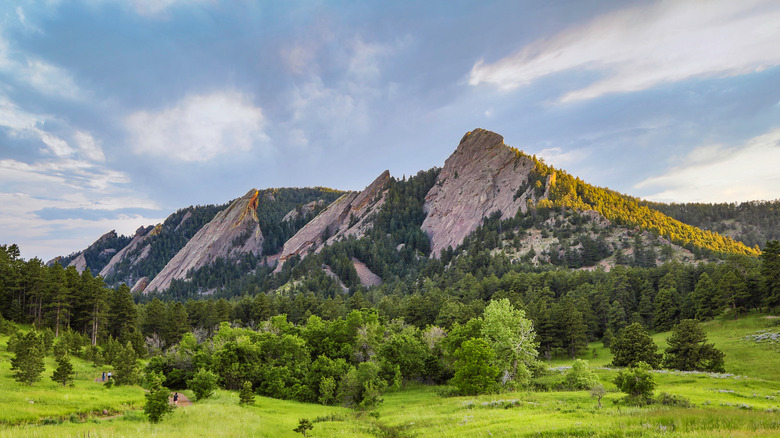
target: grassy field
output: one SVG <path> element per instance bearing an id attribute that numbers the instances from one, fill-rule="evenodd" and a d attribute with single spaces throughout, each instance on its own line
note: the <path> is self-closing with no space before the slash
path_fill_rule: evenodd
<path id="1" fill-rule="evenodd" d="M 359 414 L 345 408 L 314 405 L 257 397 L 256 406 L 241 407 L 235 392 L 220 391 L 212 398 L 175 411 L 160 424 L 151 426 L 137 408 L 142 404 L 143 393 L 140 388 L 116 388 L 108 390 L 91 380 L 100 372 L 81 361 L 74 360 L 81 377 L 73 388 L 62 388 L 50 381 L 41 381 L 30 387 L 16 384 L 9 377 L 9 354 L 0 352 L 0 417 L 6 425 L 0 427 L 0 437 L 18 437 L 245 436 L 269 437 L 302 436 L 292 431 L 302 417 L 315 421 L 314 429 L 306 436 L 321 437 L 417 436 L 421 437 L 502 436 L 602 436 L 607 437 L 668 435 L 697 437 L 780 436 L 780 353 L 777 346 L 744 339 L 749 335 L 765 329 L 780 331 L 774 320 L 755 315 L 735 321 L 715 321 L 705 324 L 710 340 L 726 354 L 727 375 L 656 371 L 657 393 L 663 392 L 685 396 L 695 407 L 683 408 L 654 405 L 640 408 L 624 406 L 618 402 L 622 396 L 611 382 L 617 371 L 604 368 L 611 360 L 609 352 L 596 342 L 583 357 L 590 360 L 608 393 L 602 401 L 603 408 L 598 410 L 596 400 L 586 392 L 516 392 L 474 397 L 443 397 L 441 387 L 415 386 L 384 395 L 384 402 L 374 412 Z M 123 417 L 103 419 L 87 413 L 103 410 L 124 412 Z M 653 337 L 663 350 L 668 332 Z M 572 362 L 562 359 L 551 362 L 553 366 L 566 366 Z M 598 357 L 591 359 L 593 347 L 597 349 Z"/>

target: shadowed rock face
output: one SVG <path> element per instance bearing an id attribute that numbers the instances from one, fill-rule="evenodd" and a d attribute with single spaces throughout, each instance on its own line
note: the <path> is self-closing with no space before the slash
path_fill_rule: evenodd
<path id="1" fill-rule="evenodd" d="M 343 237 L 353 235 L 358 238 L 364 235 L 368 228 L 373 225 L 370 221 L 370 213 L 378 210 L 384 201 L 384 188 L 390 178 L 390 172 L 386 170 L 365 189 L 359 193 L 352 192 L 344 195 L 332 203 L 302 228 L 291 238 L 285 243 L 279 257 L 279 262 L 276 271 L 280 271 L 283 264 L 288 258 L 294 255 L 305 255 L 312 251 L 318 251 L 323 245 L 323 236 L 326 242 L 331 243 Z"/>
<path id="2" fill-rule="evenodd" d="M 449 246 L 456 247 L 482 223 L 482 219 L 499 210 L 502 212 L 502 219 L 513 217 L 520 208 L 525 213 L 527 199 L 531 195 L 531 190 L 524 191 L 516 196 L 519 188 L 524 187 L 533 168 L 533 161 L 503 143 L 503 137 L 487 130 L 477 129 L 465 135 L 456 150 L 446 161 L 433 187 L 427 194 L 424 209 L 427 215 L 421 227 L 431 238 L 432 256 L 436 257 Z"/>
<path id="3" fill-rule="evenodd" d="M 257 189 L 252 189 L 247 194 L 233 202 L 229 207 L 219 213 L 207 224 L 194 235 L 188 242 L 166 265 L 160 273 L 156 275 L 146 288 L 146 291 L 163 290 L 167 289 L 173 279 L 184 279 L 189 269 L 198 269 L 213 262 L 218 258 L 234 259 L 243 254 L 251 252 L 256 255 L 261 255 L 262 251 L 263 235 L 259 225 L 256 211 L 258 204 L 258 193 Z"/>
<path id="4" fill-rule="evenodd" d="M 148 238 L 152 235 L 151 231 L 156 227 L 153 226 L 146 227 L 139 227 L 130 243 L 114 255 L 109 262 L 100 272 L 100 276 L 105 278 L 114 272 L 115 266 L 131 254 L 137 248 L 145 243 Z M 149 253 L 148 243 L 145 248 L 133 257 L 130 264 L 135 264 L 144 259 Z"/>

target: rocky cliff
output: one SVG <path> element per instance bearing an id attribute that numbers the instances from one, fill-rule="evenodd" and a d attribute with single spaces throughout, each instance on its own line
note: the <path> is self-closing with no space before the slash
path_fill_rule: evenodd
<path id="1" fill-rule="evenodd" d="M 431 238 L 432 256 L 438 256 L 442 250 L 450 246 L 454 248 L 459 244 L 482 223 L 482 219 L 500 210 L 503 218 L 513 217 L 519 209 L 526 211 L 526 201 L 533 191 L 529 190 L 518 193 L 518 189 L 525 186 L 534 163 L 528 158 L 504 144 L 502 136 L 484 129 L 477 129 L 468 133 L 463 137 L 454 153 L 446 160 L 435 184 L 427 194 L 424 209 L 427 215 L 421 227 Z"/>
<path id="2" fill-rule="evenodd" d="M 390 172 L 386 170 L 360 193 L 353 192 L 344 195 L 332 203 L 324 210 L 301 229 L 285 243 L 279 257 L 278 271 L 286 260 L 293 255 L 304 255 L 320 249 L 326 242 L 330 243 L 341 238 L 352 235 L 359 238 L 371 227 L 371 213 L 377 211 L 384 201 L 384 187 L 390 179 Z"/>
<path id="3" fill-rule="evenodd" d="M 187 243 L 165 266 L 146 287 L 145 291 L 163 290 L 167 289 L 173 279 L 184 279 L 189 270 L 201 268 L 213 262 L 218 258 L 234 259 L 245 253 L 251 253 L 261 256 L 262 250 L 263 236 L 256 213 L 259 192 L 255 189 L 251 189 L 247 194 L 233 202 L 227 209 L 221 211 L 207 224 L 196 233 Z"/>
<path id="4" fill-rule="evenodd" d="M 149 252 L 149 245 L 145 243 L 153 234 L 155 226 L 151 226 L 145 227 L 141 227 L 137 229 L 133 238 L 129 244 L 120 250 L 114 255 L 106 266 L 100 271 L 100 275 L 105 278 L 115 272 L 116 265 L 127 258 L 131 264 L 135 264 L 146 257 Z M 138 248 L 143 248 L 139 251 L 134 251 Z"/>

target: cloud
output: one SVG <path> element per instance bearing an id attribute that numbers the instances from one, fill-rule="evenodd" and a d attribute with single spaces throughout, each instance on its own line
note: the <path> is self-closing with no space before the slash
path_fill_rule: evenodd
<path id="1" fill-rule="evenodd" d="M 602 78 L 581 89 L 570 92 L 561 98 L 562 102 L 596 98 L 605 94 L 645 90 L 660 84 L 680 81 L 697 77 L 728 77 L 750 73 L 780 64 L 780 52 L 776 43 L 780 40 L 780 3 L 772 0 L 721 0 L 704 2 L 693 0 L 666 0 L 604 15 L 581 27 L 572 28 L 550 38 L 533 42 L 516 53 L 493 63 L 478 61 L 469 74 L 469 84 L 475 86 L 484 83 L 508 90 L 529 84 L 543 77 L 572 70 L 592 70 L 600 73 Z"/>
<path id="2" fill-rule="evenodd" d="M 66 209 L 73 205 L 66 199 L 58 200 L 21 193 L 0 193 L 0 205 L 5 206 L 0 211 L 0 238 L 5 244 L 18 243 L 25 259 L 36 255 L 45 261 L 59 255 L 66 255 L 75 250 L 87 247 L 108 230 L 116 230 L 119 234 L 130 235 L 142 224 L 146 225 L 160 223 L 165 218 L 148 210 L 149 216 L 142 211 L 122 213 L 102 218 L 100 214 L 87 214 L 87 218 L 71 217 L 64 216 L 60 218 L 44 219 L 37 213 L 44 207 Z"/>
<path id="3" fill-rule="evenodd" d="M 230 91 L 187 97 L 175 106 L 158 112 L 139 111 L 126 118 L 126 126 L 130 132 L 133 150 L 140 155 L 150 155 L 167 157 L 186 162 L 204 162 L 223 154 L 229 154 L 241 151 L 249 151 L 259 144 L 266 143 L 268 139 L 263 129 L 265 121 L 261 108 L 253 106 L 250 98 L 240 93 Z"/>
<path id="4" fill-rule="evenodd" d="M 186 6 L 190 6 L 197 3 L 205 3 L 210 0 L 129 0 L 137 14 L 148 17 L 159 18 L 166 12 L 173 7 L 181 5 Z"/>
<path id="5" fill-rule="evenodd" d="M 542 149 L 539 153 L 535 154 L 544 160 L 549 164 L 559 168 L 564 168 L 569 165 L 580 162 L 588 156 L 589 152 L 583 149 L 578 149 L 565 151 L 561 148 L 557 147 Z"/>
<path id="6" fill-rule="evenodd" d="M 335 64 L 341 74 L 326 79 L 314 73 L 308 75 L 293 87 L 289 100 L 289 108 L 292 114 L 288 131 L 294 133 L 288 141 L 295 145 L 302 147 L 321 142 L 310 141 L 309 137 L 326 138 L 332 142 L 343 145 L 352 142 L 356 136 L 365 134 L 371 130 L 374 119 L 372 113 L 383 106 L 376 101 L 392 96 L 395 92 L 396 84 L 382 82 L 382 67 L 387 59 L 410 44 L 409 37 L 400 38 L 388 44 L 367 42 L 360 36 L 351 36 L 338 39 L 338 43 L 321 47 L 314 45 L 306 46 L 306 58 L 326 59 Z M 289 51 L 285 59 L 289 70 L 296 65 L 290 57 L 293 51 Z M 335 51 L 323 55 L 314 52 L 322 48 Z M 310 71 L 315 72 L 320 68 L 317 65 L 310 67 Z"/>
<path id="7" fill-rule="evenodd" d="M 76 131 L 74 134 L 74 139 L 85 157 L 93 161 L 101 162 L 105 162 L 105 156 L 97 140 L 89 133 L 82 131 Z"/>
<path id="8" fill-rule="evenodd" d="M 772 200 L 780 190 L 780 174 L 777 170 L 777 163 L 780 163 L 780 128 L 766 134 L 750 139 L 743 146 L 729 147 L 722 145 L 709 145 L 695 149 L 684 158 L 675 160 L 680 162 L 664 174 L 643 180 L 634 186 L 638 189 L 661 190 L 644 197 L 651 200 L 666 202 L 740 202 L 752 200 Z"/>
<path id="9" fill-rule="evenodd" d="M 14 50 L 8 42 L 0 34 L 0 73 L 5 73 L 17 84 L 25 84 L 31 87 L 37 92 L 45 96 L 69 99 L 81 99 L 85 94 L 76 83 L 69 71 L 32 55 Z"/>

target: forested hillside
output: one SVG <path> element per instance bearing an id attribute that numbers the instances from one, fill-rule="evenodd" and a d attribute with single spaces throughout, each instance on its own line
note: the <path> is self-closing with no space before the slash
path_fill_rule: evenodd
<path id="1" fill-rule="evenodd" d="M 714 204 L 698 203 L 675 203 L 667 204 L 642 201 L 642 204 L 659 211 L 682 222 L 704 229 L 713 231 L 740 241 L 750 247 L 757 246 L 763 246 L 767 241 L 780 239 L 780 201 L 755 201 L 739 203 L 718 203 Z"/>
<path id="2" fill-rule="evenodd" d="M 611 221 L 619 225 L 641 228 L 663 236 L 678 244 L 691 250 L 696 247 L 716 252 L 755 255 L 759 252 L 756 247 L 752 248 L 746 246 L 742 243 L 669 217 L 657 210 L 648 207 L 635 198 L 606 189 L 593 186 L 560 170 L 556 170 L 537 160 L 536 165 L 529 183 L 539 191 L 543 191 L 546 185 L 549 189 L 547 199 L 540 200 L 537 206 L 543 208 L 556 208 L 565 207 L 577 210 L 595 210 Z"/>

